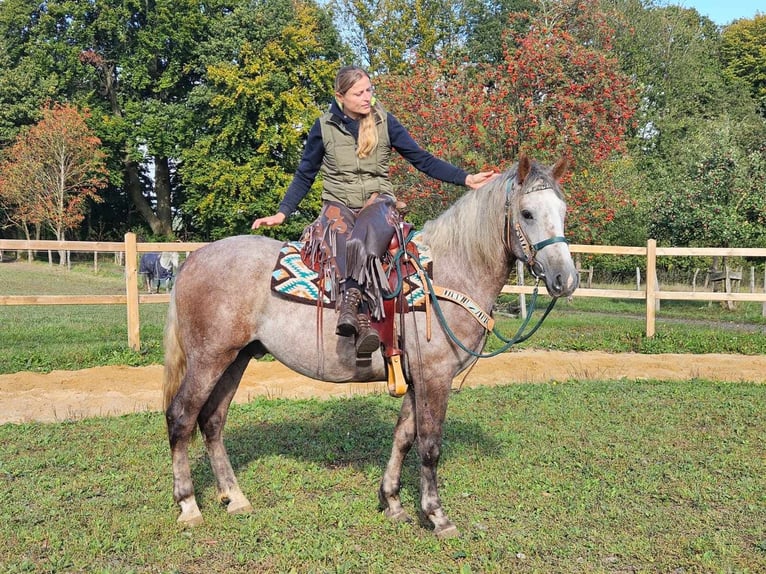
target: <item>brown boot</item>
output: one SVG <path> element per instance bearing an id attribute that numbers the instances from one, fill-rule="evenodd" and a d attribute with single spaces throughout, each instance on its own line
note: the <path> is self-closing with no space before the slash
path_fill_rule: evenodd
<path id="1" fill-rule="evenodd" d="M 380 340 L 377 331 L 370 326 L 370 317 L 366 314 L 359 314 L 357 316 L 359 327 L 358 335 L 356 341 L 356 351 L 358 357 L 368 356 L 380 349 Z"/>
<path id="2" fill-rule="evenodd" d="M 351 288 L 344 291 L 342 297 L 340 313 L 336 329 L 336 334 L 343 336 L 356 336 L 359 332 L 358 310 L 362 295 L 359 289 L 355 288 Z"/>

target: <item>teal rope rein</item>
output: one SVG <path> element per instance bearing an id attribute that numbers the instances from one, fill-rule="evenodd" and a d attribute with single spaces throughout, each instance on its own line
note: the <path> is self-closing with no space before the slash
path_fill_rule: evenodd
<path id="1" fill-rule="evenodd" d="M 450 327 L 445 317 L 433 288 L 431 278 L 416 258 L 412 257 L 410 260 L 421 272 L 426 281 L 428 293 L 440 324 L 451 340 L 463 351 L 476 358 L 490 358 L 508 351 L 513 346 L 529 339 L 539 328 L 552 310 L 557 300 L 554 296 L 544 313 L 530 331 L 524 334 L 532 317 L 536 304 L 539 281 L 535 285 L 531 300 L 527 308 L 526 318 L 513 337 L 509 339 L 502 334 L 494 326 L 491 332 L 504 344 L 497 350 L 487 353 L 477 352 L 469 348 L 461 341 Z M 401 266 L 401 257 L 406 254 L 405 247 L 400 247 L 394 257 L 394 262 L 397 274 L 397 287 L 391 292 L 383 296 L 387 299 L 392 299 L 398 296 L 401 292 L 403 281 Z M 561 240 L 557 238 L 540 243 L 545 245 Z M 403 245 L 407 244 L 412 239 L 412 232 Z"/>
<path id="2" fill-rule="evenodd" d="M 557 298 L 553 298 L 543 314 L 533 328 L 528 333 L 524 334 L 524 331 L 530 322 L 535 305 L 538 293 L 538 286 L 535 285 L 531 300 L 527 308 L 527 316 L 513 337 L 509 339 L 497 331 L 497 327 L 493 327 L 492 332 L 497 338 L 504 342 L 500 348 L 488 353 L 477 352 L 465 346 L 451 329 L 445 318 L 437 297 L 433 291 L 431 280 L 429 276 L 424 273 L 433 307 L 436 312 L 440 324 L 453 342 L 463 351 L 476 358 L 488 358 L 493 357 L 508 351 L 511 347 L 528 339 L 537 331 L 544 321 L 555 305 Z"/>

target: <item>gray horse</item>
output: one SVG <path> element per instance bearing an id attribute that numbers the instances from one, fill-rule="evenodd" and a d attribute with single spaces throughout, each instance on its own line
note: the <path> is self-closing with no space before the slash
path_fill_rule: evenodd
<path id="1" fill-rule="evenodd" d="M 178 522 L 192 526 L 203 521 L 193 488 L 188 448 L 196 426 L 201 430 L 217 484 L 218 495 L 231 514 L 253 510 L 237 483 L 222 437 L 228 410 L 249 360 L 269 353 L 293 370 L 319 380 L 338 382 L 386 381 L 387 365 L 380 353 L 374 353 L 371 362 L 357 362 L 353 338 L 336 336 L 332 316 L 318 322 L 318 308 L 286 300 L 271 291 L 270 278 L 282 243 L 260 236 L 238 236 L 215 242 L 191 254 L 179 274 L 171 298 L 165 330 L 165 366 L 164 397 L 174 479 L 173 494 L 181 509 Z M 490 312 L 517 259 L 522 259 L 554 298 L 570 296 L 578 286 L 578 274 L 563 236 L 566 207 L 559 184 L 567 165 L 563 159 L 550 169 L 523 156 L 513 168 L 478 190 L 467 191 L 450 209 L 424 226 L 421 236 L 430 249 L 433 264 L 432 284 L 461 294 L 474 307 Z M 442 434 L 452 379 L 475 361 L 486 340 L 486 328 L 460 303 L 448 300 L 439 301 L 445 323 L 428 330 L 423 312 L 411 312 L 404 316 L 404 351 L 409 383 L 394 432 L 392 452 L 380 485 L 379 498 L 386 515 L 393 520 L 411 520 L 400 501 L 400 477 L 405 456 L 414 444 L 420 456 L 420 514 L 439 536 L 453 536 L 458 530 L 445 514 L 437 490 L 437 468 L 441 452 Z M 325 308 L 324 315 L 336 313 L 332 308 Z"/>

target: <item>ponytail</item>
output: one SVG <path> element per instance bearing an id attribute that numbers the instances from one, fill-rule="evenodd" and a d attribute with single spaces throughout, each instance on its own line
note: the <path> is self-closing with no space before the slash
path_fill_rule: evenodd
<path id="1" fill-rule="evenodd" d="M 368 157 L 374 151 L 378 144 L 378 132 L 376 122 L 376 113 L 377 105 L 373 104 L 371 113 L 363 117 L 359 123 L 359 128 L 357 152 L 357 158 L 362 159 Z"/>

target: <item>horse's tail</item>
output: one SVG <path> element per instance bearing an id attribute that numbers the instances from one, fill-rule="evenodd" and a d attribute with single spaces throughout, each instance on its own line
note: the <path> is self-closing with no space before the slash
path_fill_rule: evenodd
<path id="1" fill-rule="evenodd" d="M 186 356 L 178 329 L 178 324 L 175 299 L 175 288 L 171 293 L 164 333 L 164 368 L 163 391 L 163 410 L 166 411 L 177 392 L 186 371 Z"/>

